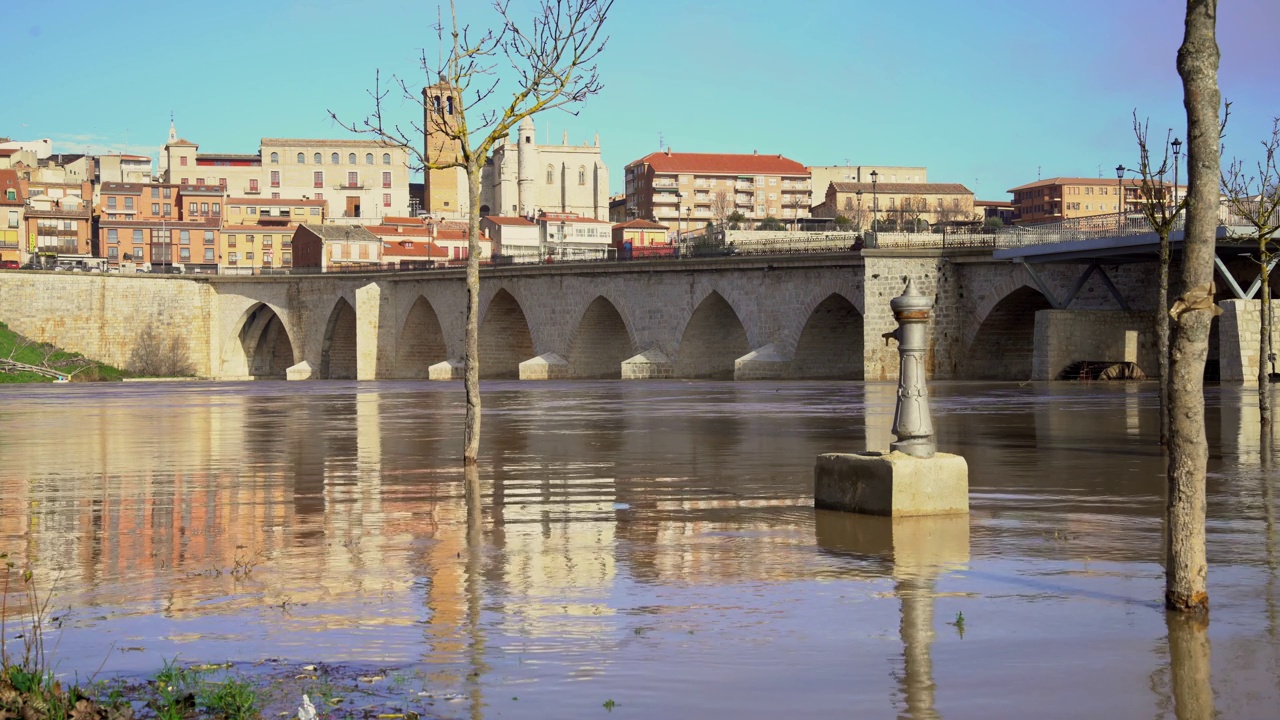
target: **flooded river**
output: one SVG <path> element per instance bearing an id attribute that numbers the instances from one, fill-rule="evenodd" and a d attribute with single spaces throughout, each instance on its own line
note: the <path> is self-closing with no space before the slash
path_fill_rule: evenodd
<path id="1" fill-rule="evenodd" d="M 41 589 L 51 589 L 52 660 L 67 677 L 149 675 L 165 662 L 339 662 L 437 700 L 431 712 L 447 717 L 605 717 L 663 718 L 894 717 L 1209 717 L 1275 717 L 1280 707 L 1275 472 L 1260 450 L 1255 396 L 1246 390 L 1210 387 L 1209 563 L 1212 612 L 1209 627 L 1169 620 L 1161 609 L 1163 477 L 1154 384 L 937 384 L 933 394 L 940 449 L 965 455 L 970 465 L 972 513 L 967 517 L 892 521 L 813 510 L 812 469 L 817 453 L 888 448 L 893 386 L 853 383 L 487 383 L 480 469 L 484 515 L 470 545 L 460 466 L 461 386 L 453 383 L 263 383 L 0 386 L 0 550 L 33 565 Z"/>

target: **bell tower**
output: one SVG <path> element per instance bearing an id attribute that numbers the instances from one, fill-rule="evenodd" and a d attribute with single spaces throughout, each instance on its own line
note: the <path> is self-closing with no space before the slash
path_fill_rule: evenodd
<path id="1" fill-rule="evenodd" d="M 447 165 L 461 161 L 459 142 L 450 135 L 455 132 L 462 107 L 460 93 L 442 76 L 438 82 L 423 89 L 425 160 L 432 165 Z M 467 191 L 465 180 L 465 170 L 461 168 L 429 169 L 424 171 L 424 195 L 422 205 L 424 210 L 434 216 L 459 216 L 468 203 L 463 201 Z"/>

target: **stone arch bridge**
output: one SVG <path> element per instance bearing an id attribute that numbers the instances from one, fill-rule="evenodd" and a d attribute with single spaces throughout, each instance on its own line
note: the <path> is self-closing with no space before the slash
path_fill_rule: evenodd
<path id="1" fill-rule="evenodd" d="M 933 376 L 942 379 L 1051 379 L 1072 360 L 1136 360 L 1152 375 L 1155 363 L 1147 361 L 1154 290 L 1148 278 L 1154 265 L 1094 266 L 1085 261 L 1030 268 L 980 249 L 917 250 L 868 249 L 857 252 L 490 268 L 481 273 L 481 378 L 546 378 L 893 379 L 897 373 L 897 350 L 882 338 L 895 327 L 887 301 L 901 292 L 906 276 L 937 297 L 928 362 Z M 143 326 L 183 339 L 200 376 L 227 380 L 294 377 L 372 379 L 461 377 L 466 294 L 460 269 L 416 272 L 245 277 L 124 276 L 37 272 L 0 273 L 0 319 L 23 334 L 126 366 Z"/>

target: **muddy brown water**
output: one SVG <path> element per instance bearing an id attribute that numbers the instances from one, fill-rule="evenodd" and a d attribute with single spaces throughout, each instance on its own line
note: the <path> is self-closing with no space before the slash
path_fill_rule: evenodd
<path id="1" fill-rule="evenodd" d="M 42 588 L 52 587 L 52 659 L 65 676 L 147 676 L 165 662 L 327 662 L 381 675 L 393 690 L 444 697 L 434 712 L 456 717 L 574 717 L 618 714 L 633 717 L 1196 717 L 1214 711 L 1231 718 L 1280 716 L 1280 659 L 1274 454 L 1261 450 L 1254 396 L 1247 389 L 1208 388 L 1210 624 L 1170 622 L 1161 609 L 1163 475 L 1154 384 L 936 384 L 933 407 L 942 449 L 967 456 L 971 475 L 972 513 L 966 518 L 887 521 L 812 510 L 812 465 L 817 453 L 887 447 L 894 389 L 882 383 L 486 383 L 479 544 L 469 545 L 460 462 L 461 387 L 451 382 L 44 385 L 0 388 L 0 550 L 32 565 Z"/>

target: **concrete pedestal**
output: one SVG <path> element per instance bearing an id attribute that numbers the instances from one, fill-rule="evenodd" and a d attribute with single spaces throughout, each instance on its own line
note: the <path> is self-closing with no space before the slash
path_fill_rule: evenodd
<path id="1" fill-rule="evenodd" d="M 428 371 L 428 379 L 434 381 L 443 381 L 464 379 L 464 366 L 461 361 L 447 360 L 429 366 Z"/>
<path id="2" fill-rule="evenodd" d="M 940 453 L 928 458 L 918 458 L 899 452 L 885 453 L 825 454 L 818 457 L 815 469 L 815 507 L 873 515 L 897 517 L 967 513 L 969 509 L 967 463 L 962 456 Z"/>
<path id="3" fill-rule="evenodd" d="M 286 369 L 286 379 L 290 381 L 295 381 L 310 380 L 316 377 L 316 370 L 312 364 L 306 361 L 302 361 Z"/>
<path id="4" fill-rule="evenodd" d="M 654 348 L 622 361 L 621 378 L 625 380 L 638 379 L 669 379 L 674 377 L 673 365 L 667 356 L 659 350 Z"/>
<path id="5" fill-rule="evenodd" d="M 779 379 L 784 378 L 791 364 L 781 357 L 773 344 L 769 344 L 736 359 L 734 376 L 734 380 L 762 380 Z"/>
<path id="6" fill-rule="evenodd" d="M 570 368 L 568 362 L 562 357 L 554 353 L 546 353 L 522 362 L 518 364 L 519 380 L 550 380 L 565 379 L 570 376 Z"/>

